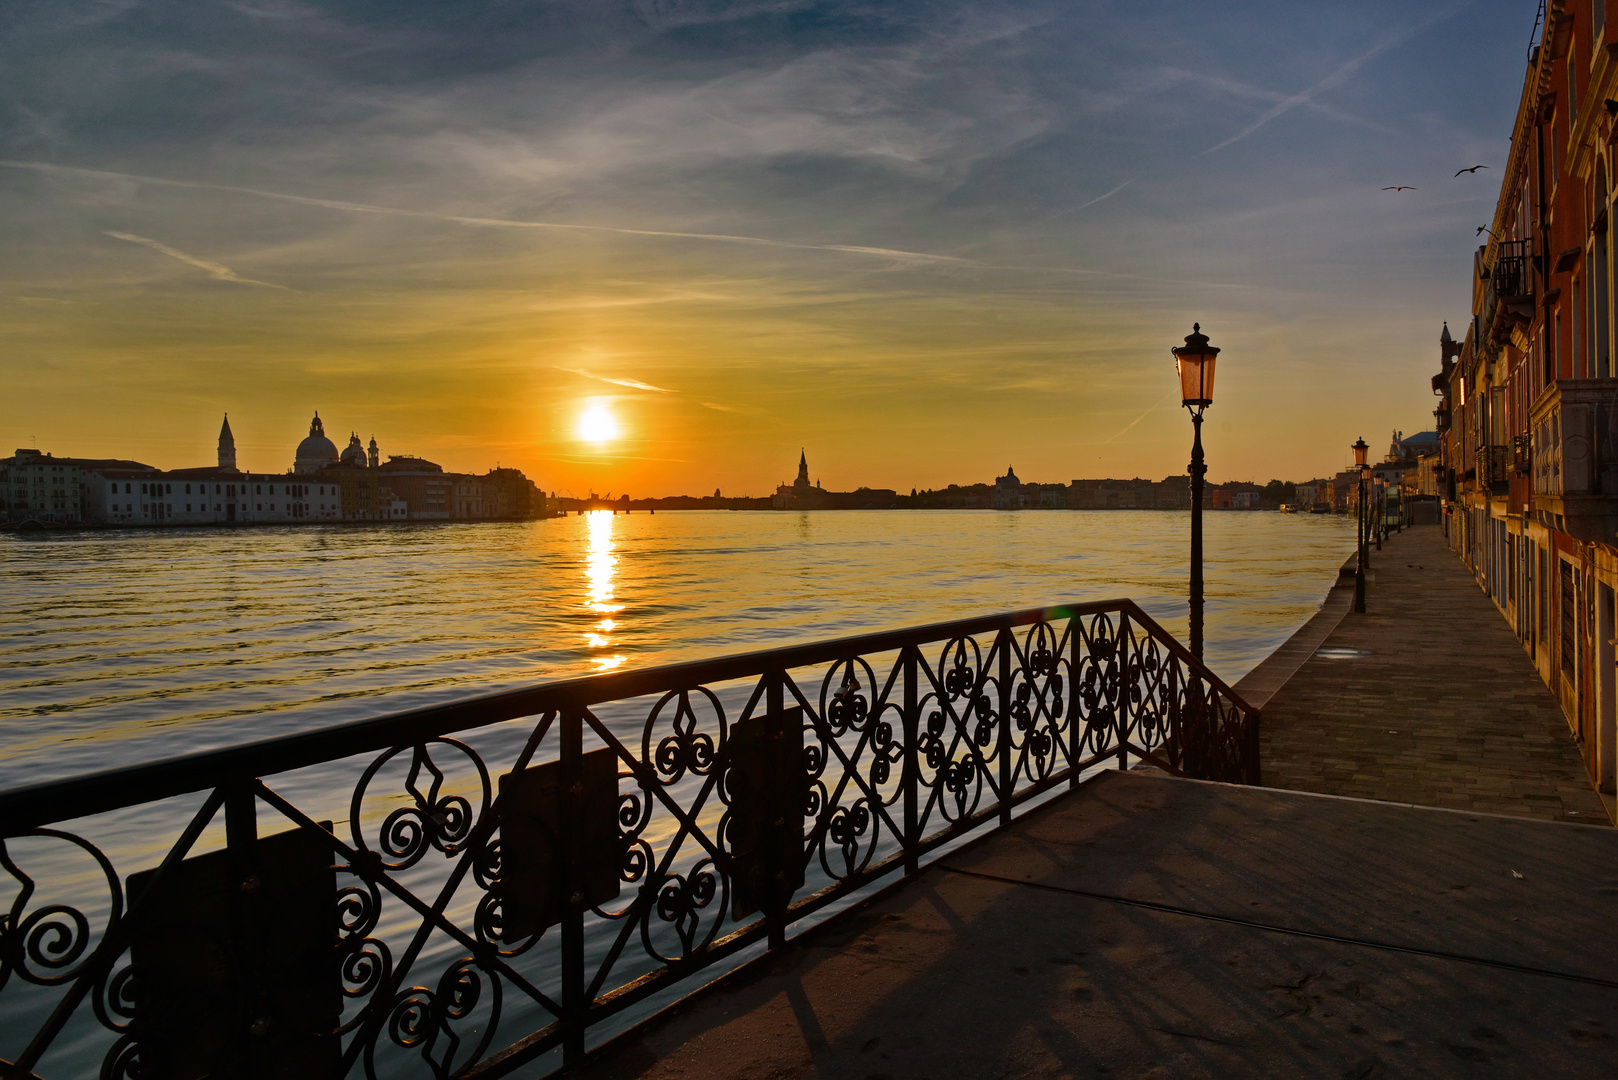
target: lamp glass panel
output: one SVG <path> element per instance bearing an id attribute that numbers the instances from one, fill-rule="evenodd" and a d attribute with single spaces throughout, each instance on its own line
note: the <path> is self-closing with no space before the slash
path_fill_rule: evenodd
<path id="1" fill-rule="evenodd" d="M 1211 402 L 1214 369 L 1214 356 L 1205 354 L 1187 352 L 1176 356 L 1182 388 L 1182 401 L 1186 404 Z"/>

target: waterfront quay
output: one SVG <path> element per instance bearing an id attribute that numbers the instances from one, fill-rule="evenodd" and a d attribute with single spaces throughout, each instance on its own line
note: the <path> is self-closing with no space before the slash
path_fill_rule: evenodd
<path id="1" fill-rule="evenodd" d="M 1262 789 L 1182 779 L 1151 770 L 1104 774 L 801 940 L 796 948 L 727 980 L 600 1054 L 589 1075 L 605 1077 L 1124 1076 L 1580 1077 L 1610 1074 L 1618 1058 L 1618 979 L 1606 960 L 1618 947 L 1618 843 L 1560 708 L 1496 609 L 1448 548 L 1440 526 L 1420 526 L 1389 537 L 1373 558 L 1366 613 L 1352 614 L 1352 577 L 1329 593 L 1319 615 L 1235 688 L 1262 709 Z"/>
<path id="2" fill-rule="evenodd" d="M 1441 527 L 1424 524 L 1387 537 L 1382 551 L 1372 551 L 1366 613 L 1350 612 L 1351 579 L 1334 591 L 1316 622 L 1301 634 L 1310 649 L 1297 671 L 1280 687 L 1262 685 L 1266 664 L 1236 686 L 1262 712 L 1261 761 L 1266 786 L 1352 797 L 1575 822 L 1606 824 L 1613 809 L 1595 789 L 1574 734 L 1555 695 L 1545 685 L 1509 625 L 1446 543 Z"/>
<path id="3" fill-rule="evenodd" d="M 1618 1052 L 1618 985 L 1606 960 L 1618 946 L 1612 883 L 1618 840 L 1614 831 L 1114 771 L 967 850 L 941 858 L 922 877 L 804 938 L 796 948 L 720 986 L 602 1056 L 587 1075 L 615 1080 L 690 1077 L 1455 1077 L 1589 1077 L 1609 1075 Z"/>

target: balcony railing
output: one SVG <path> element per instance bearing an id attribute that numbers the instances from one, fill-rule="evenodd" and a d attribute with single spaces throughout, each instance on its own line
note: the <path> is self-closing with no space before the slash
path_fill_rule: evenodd
<path id="1" fill-rule="evenodd" d="M 1507 483 L 1513 466 L 1513 452 L 1511 446 L 1501 445 L 1481 445 L 1477 448 L 1476 467 L 1476 479 L 1479 486 L 1490 488 Z"/>
<path id="2" fill-rule="evenodd" d="M 943 845 L 1008 822 L 1016 806 L 1099 769 L 1146 761 L 1189 776 L 1256 784 L 1258 715 L 1130 600 L 997 615 L 713 660 L 583 678 L 0 793 L 0 862 L 14 885 L 0 929 L 0 1059 L 3 1075 L 145 1077 L 264 1074 L 279 1076 L 501 1076 L 552 1053 L 577 1061 L 590 1037 L 622 1029 L 712 964 L 736 964 L 749 946 L 781 947 L 792 927 L 882 880 L 912 874 Z M 329 790 L 334 768 L 353 786 Z"/>
<path id="3" fill-rule="evenodd" d="M 1492 291 L 1500 300 L 1514 300 L 1531 295 L 1532 291 L 1530 272 L 1532 251 L 1531 244 L 1528 240 L 1503 241 L 1497 245 L 1495 261 L 1490 274 Z"/>
<path id="4" fill-rule="evenodd" d="M 1533 320 L 1532 243 L 1527 240 L 1501 241 L 1493 247 L 1495 256 L 1492 266 L 1484 268 L 1481 324 L 1487 339 L 1499 343 L 1510 338 L 1514 330 L 1519 331 Z"/>

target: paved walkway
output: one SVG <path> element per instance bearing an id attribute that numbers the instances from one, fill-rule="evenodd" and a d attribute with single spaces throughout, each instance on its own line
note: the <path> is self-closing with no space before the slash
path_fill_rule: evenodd
<path id="1" fill-rule="evenodd" d="M 1314 654 L 1263 705 L 1261 760 L 1265 786 L 1403 803 L 1604 825 L 1609 820 L 1555 697 L 1545 686 L 1504 618 L 1447 546 L 1439 526 L 1417 526 L 1391 538 L 1372 556 L 1374 577 L 1364 614 L 1347 613 Z M 1330 660 L 1331 650 L 1359 650 L 1369 656 Z"/>
<path id="2" fill-rule="evenodd" d="M 1261 1077 L 1502 1079 L 1610 1077 L 1618 1054 L 1618 985 L 1610 961 L 1618 946 L 1618 830 L 1397 806 L 1132 773 L 1109 773 L 937 863 L 913 881 L 816 929 L 618 1042 L 577 1071 L 596 1080 L 789 1080 L 1129 1078 L 1192 1080 Z"/>

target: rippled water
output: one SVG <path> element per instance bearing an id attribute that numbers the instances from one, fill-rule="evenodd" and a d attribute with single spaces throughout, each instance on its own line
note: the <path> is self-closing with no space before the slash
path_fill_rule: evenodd
<path id="1" fill-rule="evenodd" d="M 734 652 L 1056 602 L 1131 597 L 1183 639 L 1188 514 L 1181 512 L 895 512 L 749 513 L 719 511 L 621 515 L 602 513 L 526 523 L 4 535 L 0 544 L 0 787 L 273 735 L 550 678 Z M 1230 682 L 1244 674 L 1313 613 L 1353 545 L 1352 525 L 1335 517 L 1217 512 L 1207 516 L 1208 660 Z"/>

